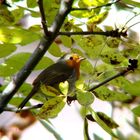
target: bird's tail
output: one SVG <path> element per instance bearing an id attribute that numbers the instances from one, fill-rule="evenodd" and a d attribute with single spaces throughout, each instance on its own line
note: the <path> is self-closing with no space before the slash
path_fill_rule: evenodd
<path id="1" fill-rule="evenodd" d="M 28 95 L 21 103 L 18 107 L 18 110 L 21 110 L 32 97 L 37 91 L 37 88 L 35 86 Z"/>

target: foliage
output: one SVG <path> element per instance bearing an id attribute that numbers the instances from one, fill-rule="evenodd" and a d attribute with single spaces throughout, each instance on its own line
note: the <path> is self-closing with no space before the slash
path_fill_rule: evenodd
<path id="1" fill-rule="evenodd" d="M 66 18 L 59 32 L 57 37 L 53 42 L 48 51 L 50 55 L 44 56 L 34 70 L 41 70 L 47 67 L 53 63 L 53 58 L 62 56 L 64 53 L 71 52 L 77 53 L 82 56 L 86 57 L 86 60 L 81 63 L 81 76 L 76 85 L 76 99 L 81 106 L 86 108 L 87 112 L 84 117 L 85 122 L 84 123 L 84 136 L 86 140 L 89 137 L 86 132 L 87 132 L 89 120 L 86 117 L 89 112 L 93 119 L 97 123 L 109 134 L 114 137 L 120 137 L 111 130 L 115 127 L 115 130 L 118 126 L 111 118 L 106 115 L 94 111 L 91 106 L 97 98 L 101 100 L 116 103 L 116 102 L 123 108 L 127 104 L 128 109 L 132 110 L 134 117 L 140 116 L 140 107 L 137 102 L 140 95 L 140 61 L 139 57 L 140 49 L 140 41 L 132 39 L 136 38 L 136 33 L 129 28 L 132 26 L 127 24 L 140 15 L 140 3 L 129 0 L 115 1 L 112 4 L 112 0 L 74 0 L 73 6 L 69 14 Z M 40 24 L 33 23 L 29 26 L 25 27 L 26 17 L 31 17 L 37 20 L 40 19 L 40 13 L 37 2 L 34 0 L 26 0 L 26 5 L 18 7 L 20 0 L 12 0 L 9 8 L 5 3 L 0 3 L 0 76 L 3 80 L 1 92 L 7 84 L 7 79 L 11 79 L 26 63 L 32 54 L 26 51 L 21 53 L 19 50 L 24 50 L 24 46 L 28 45 L 40 40 L 43 35 L 41 22 Z M 67 102 L 66 100 L 68 85 L 61 83 L 60 85 L 60 91 L 57 91 L 53 88 L 42 85 L 40 93 L 32 98 L 41 102 L 45 102 L 38 112 L 38 110 L 33 111 L 37 118 L 47 119 L 56 117 L 60 113 Z M 108 15 L 115 6 L 118 11 L 129 11 L 129 13 L 134 14 L 125 22 L 123 27 L 119 28 L 111 26 L 105 26 L 104 22 L 108 17 Z M 51 26 L 62 3 L 58 0 L 44 0 L 43 4 L 47 27 L 51 27 Z M 127 73 L 118 78 L 116 78 L 99 87 L 93 91 L 89 91 L 93 86 L 122 71 L 130 66 L 130 59 L 138 60 L 138 67 L 133 71 Z M 24 83 L 19 91 L 19 95 L 14 96 L 9 103 L 17 107 L 21 101 L 29 92 L 31 88 L 30 84 Z M 135 124 L 130 126 L 140 128 L 139 124 Z M 103 139 L 95 135 L 94 135 L 98 139 Z M 135 104 L 134 109 L 130 106 Z M 111 125 L 108 125 L 108 120 Z M 39 46 L 37 43 L 35 47 Z M 113 110 L 117 107 L 115 106 Z"/>

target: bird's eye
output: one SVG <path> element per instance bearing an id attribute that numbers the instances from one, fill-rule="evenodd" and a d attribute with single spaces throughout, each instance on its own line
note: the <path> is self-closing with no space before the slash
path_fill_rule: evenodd
<path id="1" fill-rule="evenodd" d="M 73 57 L 70 57 L 70 60 L 73 60 Z"/>

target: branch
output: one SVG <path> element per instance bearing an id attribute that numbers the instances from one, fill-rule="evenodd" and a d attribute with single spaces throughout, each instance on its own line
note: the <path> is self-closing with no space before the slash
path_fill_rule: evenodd
<path id="1" fill-rule="evenodd" d="M 109 3 L 99 6 L 90 7 L 82 8 L 72 8 L 72 11 L 79 10 L 85 10 L 88 11 L 86 10 L 90 11 L 94 9 L 96 9 L 104 7 L 108 7 L 120 1 L 121 0 L 116 0 L 116 1 Z"/>
<path id="2" fill-rule="evenodd" d="M 48 36 L 49 34 L 49 32 L 47 26 L 45 15 L 43 5 L 43 0 L 38 0 L 37 2 L 38 4 L 41 16 L 41 21 L 43 28 L 45 36 Z"/>
<path id="3" fill-rule="evenodd" d="M 26 64 L 23 67 L 16 76 L 9 84 L 1 94 L 0 103 L 0 113 L 4 111 L 4 107 L 6 107 L 6 106 L 10 100 L 15 94 L 26 79 L 34 68 L 36 66 L 43 56 L 53 42 L 55 38 L 56 38 L 59 31 L 67 15 L 70 11 L 73 3 L 73 0 L 61 0 L 61 3 L 60 8 L 57 15 L 56 16 L 54 21 L 52 25 L 52 31 L 50 35 L 43 38 L 42 39 L 37 47 Z"/>
<path id="4" fill-rule="evenodd" d="M 43 105 L 44 104 L 39 104 L 32 106 L 28 107 L 24 107 L 23 109 L 18 110 L 17 108 L 11 107 L 4 107 L 3 111 L 15 112 L 16 113 L 23 111 L 27 111 L 28 110 L 41 108 Z"/>
<path id="5" fill-rule="evenodd" d="M 129 59 L 130 66 L 129 64 L 128 67 L 115 75 L 109 78 L 95 86 L 89 89 L 88 91 L 91 91 L 94 92 L 92 91 L 103 85 L 114 79 L 118 77 L 123 76 L 129 72 L 132 71 L 134 71 L 138 66 L 137 62 L 138 64 L 138 60 L 134 59 Z"/>
<path id="6" fill-rule="evenodd" d="M 126 37 L 127 36 L 127 32 L 125 31 L 126 32 L 122 31 L 119 31 L 119 29 L 116 29 L 114 30 L 102 32 L 87 31 L 79 32 L 58 32 L 58 35 L 64 35 L 68 36 L 79 35 L 102 35 L 106 36 L 119 37 L 121 36 Z"/>
<path id="7" fill-rule="evenodd" d="M 111 77 L 110 77 L 97 85 L 92 87 L 86 91 L 92 91 L 90 92 L 94 93 L 94 90 L 98 88 L 103 85 L 104 85 L 110 81 L 121 76 L 123 76 L 128 73 L 128 72 L 133 71 L 138 67 L 138 60 L 134 59 L 129 59 L 130 66 L 129 64 L 128 67 L 115 75 Z M 68 96 L 67 101 L 69 105 L 72 101 L 77 100 L 76 95 L 74 96 Z"/>
<path id="8" fill-rule="evenodd" d="M 68 36 L 79 35 L 100 35 L 111 36 L 110 32 L 98 32 L 88 31 L 84 31 L 82 32 L 59 32 L 58 35 L 64 35 Z"/>

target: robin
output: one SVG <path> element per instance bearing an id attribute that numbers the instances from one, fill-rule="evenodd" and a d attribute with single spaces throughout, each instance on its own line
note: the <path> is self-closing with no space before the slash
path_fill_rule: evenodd
<path id="1" fill-rule="evenodd" d="M 74 54 L 66 54 L 60 58 L 57 62 L 51 65 L 41 72 L 38 76 L 34 81 L 33 84 L 33 88 L 29 94 L 23 101 L 19 106 L 19 109 L 22 109 L 29 100 L 39 89 L 41 85 L 42 84 L 46 84 L 44 85 L 49 86 L 56 87 L 54 86 L 59 85 L 60 82 L 68 81 L 69 85 L 68 94 L 72 92 L 75 87 L 75 81 L 79 78 L 80 74 L 80 64 L 82 60 L 84 60 L 85 59 L 81 57 L 77 54 L 73 53 Z"/>

